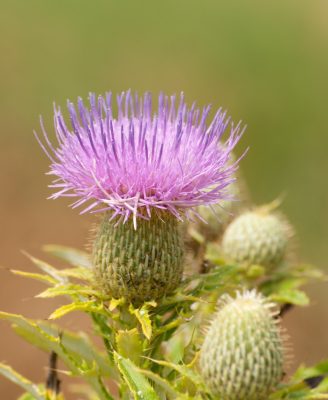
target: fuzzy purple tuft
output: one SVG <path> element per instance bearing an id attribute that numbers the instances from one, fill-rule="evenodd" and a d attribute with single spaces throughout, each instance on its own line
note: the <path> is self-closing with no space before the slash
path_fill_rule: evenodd
<path id="1" fill-rule="evenodd" d="M 111 93 L 97 97 L 94 93 L 89 96 L 90 106 L 86 107 L 80 97 L 76 106 L 68 100 L 70 128 L 66 124 L 59 108 L 54 107 L 54 124 L 59 147 L 52 145 L 41 121 L 45 144 L 36 136 L 43 149 L 51 160 L 50 174 L 56 177 L 51 186 L 57 190 L 50 198 L 54 199 L 63 196 L 78 197 L 71 207 L 85 206 L 82 213 L 112 210 L 112 218 L 119 216 L 124 222 L 132 215 L 136 226 L 137 217 L 149 219 L 153 209 L 167 210 L 179 219 L 185 214 L 188 218 L 197 206 L 214 204 L 229 197 L 226 191 L 227 186 L 234 181 L 234 173 L 238 167 L 238 162 L 231 163 L 230 154 L 242 135 L 241 124 L 235 126 L 220 108 L 210 124 L 205 124 L 211 107 L 205 107 L 201 112 L 194 104 L 188 109 L 182 94 L 177 105 L 175 96 L 169 97 L 159 94 L 157 113 L 153 111 L 151 94 L 147 93 L 141 98 L 128 92 L 117 96 L 118 115 L 114 117 Z M 223 142 L 221 137 L 229 124 L 231 130 L 228 138 Z"/>

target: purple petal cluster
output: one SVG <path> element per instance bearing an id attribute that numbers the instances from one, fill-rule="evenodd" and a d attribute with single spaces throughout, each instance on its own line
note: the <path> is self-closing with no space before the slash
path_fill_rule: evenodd
<path id="1" fill-rule="evenodd" d="M 113 103 L 111 92 L 101 97 L 90 93 L 88 106 L 79 98 L 76 106 L 68 100 L 69 126 L 65 121 L 60 108 L 54 107 L 54 123 L 58 144 L 54 147 L 41 122 L 44 139 L 36 137 L 51 161 L 50 174 L 56 177 L 51 185 L 56 191 L 50 198 L 54 199 L 63 196 L 76 197 L 73 207 L 83 206 L 82 213 L 111 210 L 113 218 L 119 215 L 124 222 L 132 215 L 136 224 L 137 218 L 150 218 L 153 209 L 167 210 L 179 219 L 185 214 L 188 218 L 197 206 L 213 204 L 227 198 L 226 188 L 234 179 L 233 175 L 238 166 L 238 161 L 234 163 L 229 162 L 231 152 L 242 135 L 240 124 L 234 125 L 222 110 L 218 110 L 211 122 L 207 124 L 210 106 L 205 107 L 201 112 L 194 104 L 188 109 L 182 94 L 178 99 L 160 94 L 156 111 L 152 104 L 152 98 L 148 92 L 139 98 L 137 94 L 133 95 L 128 91 L 117 96 L 117 106 Z M 224 142 L 222 136 L 228 126 L 230 131 Z"/>

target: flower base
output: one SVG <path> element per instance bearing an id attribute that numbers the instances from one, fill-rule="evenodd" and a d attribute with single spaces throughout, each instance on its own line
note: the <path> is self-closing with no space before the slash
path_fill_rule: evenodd
<path id="1" fill-rule="evenodd" d="M 139 219 L 136 231 L 130 218 L 125 224 L 116 224 L 109 220 L 109 215 L 105 216 L 99 227 L 94 244 L 93 253 L 93 263 L 96 282 L 105 294 L 117 298 L 125 297 L 129 302 L 136 303 L 158 299 L 171 292 L 179 285 L 183 270 L 183 259 L 184 249 L 178 220 L 168 213 L 163 212 L 157 215 L 153 214 L 151 220 Z"/>

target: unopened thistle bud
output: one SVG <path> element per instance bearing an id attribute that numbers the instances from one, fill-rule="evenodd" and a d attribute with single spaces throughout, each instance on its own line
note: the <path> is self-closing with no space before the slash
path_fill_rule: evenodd
<path id="1" fill-rule="evenodd" d="M 46 147 L 38 137 L 39 142 L 52 162 L 50 174 L 56 176 L 52 186 L 58 190 L 52 197 L 70 196 L 78 198 L 72 207 L 85 206 L 83 212 L 105 212 L 105 216 L 97 234 L 93 249 L 94 268 L 96 280 L 107 295 L 126 298 L 131 301 L 140 301 L 159 298 L 176 288 L 181 278 L 183 266 L 183 249 L 178 225 L 184 215 L 187 219 L 198 206 L 216 203 L 223 199 L 225 189 L 233 180 L 233 175 L 238 166 L 228 164 L 230 154 L 241 136 L 240 125 L 231 125 L 231 133 L 220 149 L 218 144 L 222 142 L 222 136 L 229 123 L 222 111 L 218 111 L 209 125 L 205 124 L 211 107 L 205 107 L 202 113 L 194 105 L 188 110 L 182 94 L 177 107 L 175 95 L 170 98 L 160 94 L 157 112 L 152 112 L 152 98 L 147 92 L 142 99 L 128 92 L 117 96 L 118 115 L 113 117 L 111 94 L 101 97 L 90 94 L 90 107 L 86 107 L 80 98 L 77 107 L 68 101 L 71 129 L 66 126 L 60 109 L 55 108 L 55 128 L 59 144 L 58 148 L 53 147 L 42 125 Z"/>
<path id="2" fill-rule="evenodd" d="M 236 300 L 226 295 L 206 335 L 200 354 L 200 370 L 204 380 L 214 395 L 221 399 L 228 400 L 264 400 L 282 379 L 283 369 L 284 340 L 272 309 L 273 305 L 262 296 L 254 291 L 247 291 L 243 293 L 237 293 Z"/>
<path id="3" fill-rule="evenodd" d="M 247 265 L 255 264 L 270 268 L 278 266 L 285 257 L 290 238 L 292 234 L 292 229 L 286 220 L 282 216 L 275 212 L 271 212 L 269 207 L 263 207 L 252 211 L 245 212 L 232 221 L 224 233 L 222 240 L 222 250 L 225 256 L 235 262 Z"/>

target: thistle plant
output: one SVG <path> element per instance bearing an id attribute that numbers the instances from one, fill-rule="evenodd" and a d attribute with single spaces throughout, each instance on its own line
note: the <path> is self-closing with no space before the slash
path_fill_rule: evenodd
<path id="1" fill-rule="evenodd" d="M 49 174 L 55 177 L 50 186 L 55 192 L 49 198 L 74 197 L 73 207 L 96 215 L 91 249 L 87 252 L 56 245 L 44 246 L 47 257 L 56 257 L 69 264 L 64 268 L 57 268 L 47 262 L 28 256 L 41 272 L 31 273 L 11 269 L 15 275 L 38 280 L 50 286 L 36 296 L 43 298 L 63 296 L 70 301 L 54 310 L 47 320 L 33 320 L 19 315 L 1 312 L 0 318 L 8 321 L 21 337 L 49 354 L 49 374 L 46 381 L 35 384 L 5 364 L 0 364 L 0 373 L 23 388 L 22 400 L 111 399 L 195 399 L 220 400 L 305 399 L 328 398 L 328 361 L 311 368 L 300 367 L 295 373 L 288 370 L 285 335 L 279 325 L 285 311 L 294 306 L 306 306 L 310 300 L 300 286 L 311 280 L 325 278 L 319 270 L 311 266 L 294 264 L 287 255 L 293 228 L 270 205 L 246 211 L 232 205 L 242 192 L 238 169 L 241 158 L 232 154 L 244 130 L 241 123 L 234 124 L 221 108 L 208 123 L 210 107 L 187 106 L 182 94 L 179 98 L 160 95 L 155 108 L 150 94 L 139 97 L 128 92 L 118 95 L 115 105 L 110 94 L 103 96 L 90 95 L 88 107 L 79 98 L 76 106 L 68 101 L 68 123 L 59 108 L 54 109 L 55 140 L 47 133 L 41 120 L 41 134 L 35 137 L 51 161 Z M 72 312 L 86 312 L 94 329 L 92 335 L 60 327 L 52 322 Z M 233 211 L 221 224 L 218 209 Z M 74 387 L 65 381 L 65 374 L 80 379 Z M 93 344 L 96 335 L 102 339 L 103 347 Z M 63 360 L 66 370 L 57 368 L 57 359 Z M 205 228 L 208 219 L 211 233 Z"/>
<path id="2" fill-rule="evenodd" d="M 181 280 L 184 258 L 183 240 L 180 233 L 179 222 L 193 214 L 196 206 L 212 204 L 224 199 L 227 186 L 232 182 L 232 175 L 237 167 L 237 162 L 228 165 L 231 152 L 241 136 L 239 125 L 232 127 L 224 147 L 217 147 L 229 122 L 221 110 L 216 113 L 210 125 L 205 125 L 210 108 L 206 107 L 202 112 L 193 105 L 189 110 L 182 95 L 177 106 L 175 97 L 159 96 L 157 113 L 152 113 L 152 98 L 147 93 L 140 99 L 128 92 L 117 96 L 117 117 L 113 116 L 112 97 L 110 93 L 104 97 L 91 94 L 89 110 L 79 98 L 77 109 L 68 101 L 68 107 L 71 125 L 68 129 L 60 110 L 55 108 L 55 128 L 57 136 L 58 148 L 53 147 L 44 128 L 43 130 L 46 147 L 38 140 L 51 161 L 50 174 L 56 177 L 51 187 L 57 190 L 51 197 L 56 198 L 63 196 L 78 197 L 72 207 L 84 206 L 83 212 L 102 212 L 104 216 L 96 235 L 93 252 L 93 264 L 95 276 L 104 293 L 116 298 L 125 297 L 131 301 L 140 302 L 159 298 L 175 289 Z"/>

